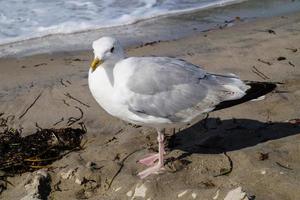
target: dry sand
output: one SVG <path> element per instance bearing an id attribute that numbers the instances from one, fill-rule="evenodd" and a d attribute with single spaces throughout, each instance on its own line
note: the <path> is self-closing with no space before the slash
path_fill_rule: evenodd
<path id="1" fill-rule="evenodd" d="M 223 199 L 229 191 L 241 186 L 250 199 L 277 200 L 295 200 L 300 198 L 300 127 L 288 121 L 300 117 L 300 13 L 288 16 L 272 18 L 249 23 L 239 22 L 234 26 L 211 31 L 174 41 L 161 42 L 136 48 L 127 49 L 128 55 L 140 56 L 153 55 L 178 57 L 202 66 L 207 70 L 222 73 L 235 73 L 245 80 L 281 82 L 275 92 L 268 94 L 264 100 L 247 103 L 212 113 L 207 120 L 172 135 L 170 130 L 167 170 L 164 174 L 152 176 L 144 180 L 137 179 L 136 173 L 145 168 L 135 161 L 157 148 L 155 130 L 139 127 L 135 127 L 108 115 L 99 107 L 90 94 L 87 83 L 87 74 L 89 63 L 92 58 L 92 52 L 75 52 L 40 55 L 22 58 L 8 58 L 0 60 L 1 77 L 0 112 L 4 112 L 4 116 L 15 115 L 9 122 L 12 127 L 22 128 L 24 136 L 35 132 L 38 126 L 44 128 L 61 128 L 67 126 L 67 118 L 72 117 L 78 118 L 81 114 L 79 108 L 83 111 L 82 121 L 86 124 L 87 132 L 83 140 L 87 141 L 85 149 L 68 155 L 52 164 L 53 168 L 37 173 L 27 173 L 7 179 L 15 186 L 9 185 L 7 190 L 1 194 L 0 199 L 15 199 L 28 198 L 30 188 L 34 187 L 31 182 L 39 182 L 44 176 L 52 188 L 48 199 L 153 199 Z M 41 95 L 34 105 L 23 115 L 26 110 L 39 94 Z M 215 176 L 230 169 L 230 162 L 232 162 L 232 171 L 226 175 Z M 278 62 L 280 56 L 287 58 Z M 261 153 L 269 155 L 262 159 Z M 71 99 L 70 95 L 82 102 Z"/>

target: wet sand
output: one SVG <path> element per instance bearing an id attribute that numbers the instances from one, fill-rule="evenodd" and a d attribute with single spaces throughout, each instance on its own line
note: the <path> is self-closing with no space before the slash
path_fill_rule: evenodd
<path id="1" fill-rule="evenodd" d="M 121 121 L 109 115 L 99 107 L 90 94 L 87 83 L 87 70 L 92 57 L 92 51 L 46 54 L 20 58 L 8 58 L 0 60 L 0 88 L 0 113 L 5 113 L 0 117 L 9 117 L 9 125 L 14 128 L 21 129 L 24 136 L 34 132 L 39 128 L 67 128 L 70 117 L 80 119 L 71 127 L 80 127 L 79 122 L 84 122 L 87 132 L 84 137 L 85 145 L 83 150 L 71 153 L 53 163 L 51 169 L 42 169 L 51 178 L 46 180 L 51 189 L 48 199 L 178 199 L 223 199 L 229 191 L 241 186 L 250 199 L 294 200 L 300 198 L 299 186 L 300 182 L 300 126 L 294 123 L 300 116 L 300 13 L 287 16 L 275 17 L 248 23 L 236 22 L 236 26 L 213 30 L 174 41 L 160 42 L 127 49 L 128 56 L 169 56 L 181 58 L 215 73 L 235 73 L 244 80 L 276 82 L 280 83 L 275 91 L 267 95 L 264 100 L 247 102 L 241 105 L 211 113 L 208 119 L 185 129 L 179 130 L 174 134 L 169 129 L 166 173 L 141 180 L 135 174 L 145 168 L 136 162 L 139 158 L 157 149 L 155 130 L 142 127 L 136 127 Z M 1 199 L 21 199 L 27 195 L 37 172 L 14 176 L 8 179 L 12 184 L 1 195 Z"/>

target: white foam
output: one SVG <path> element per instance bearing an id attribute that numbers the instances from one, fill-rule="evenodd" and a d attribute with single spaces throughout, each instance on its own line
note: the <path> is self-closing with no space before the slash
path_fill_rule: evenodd
<path id="1" fill-rule="evenodd" d="M 0 44 L 2 44 L 54 34 L 66 34 L 96 29 L 123 25 L 135 23 L 139 21 L 155 17 L 194 11 L 211 7 L 221 6 L 239 2 L 243 0 L 201 0 L 196 1 L 168 0 L 161 1 L 153 0 L 53 0 L 48 2 L 36 0 L 19 0 L 17 1 L 0 1 Z"/>

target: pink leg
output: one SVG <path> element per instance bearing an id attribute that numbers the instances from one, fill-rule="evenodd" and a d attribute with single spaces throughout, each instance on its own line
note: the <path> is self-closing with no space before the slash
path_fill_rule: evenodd
<path id="1" fill-rule="evenodd" d="M 158 161 L 154 166 L 150 167 L 143 171 L 138 174 L 138 175 L 141 179 L 145 178 L 150 175 L 158 172 L 163 169 L 164 163 L 164 156 L 163 156 L 165 151 L 164 150 L 164 145 L 163 140 L 164 142 L 164 136 L 161 130 L 157 130 L 158 134 L 158 138 L 157 138 L 159 145 L 159 153 L 157 154 L 158 158 Z"/>
<path id="2" fill-rule="evenodd" d="M 148 156 L 139 160 L 138 161 L 138 162 L 147 166 L 153 166 L 158 159 L 159 161 L 159 153 L 155 153 L 157 154 L 151 154 Z M 164 148 L 163 150 L 163 154 L 165 154 Z"/>
<path id="3" fill-rule="evenodd" d="M 146 157 L 139 160 L 138 161 L 138 162 L 147 166 L 152 166 L 156 163 L 155 162 L 159 160 L 159 155 L 160 155 L 159 153 L 153 154 L 155 153 L 151 154 Z M 164 155 L 166 153 L 164 149 L 164 148 L 162 150 Z"/>
<path id="4" fill-rule="evenodd" d="M 156 154 L 152 154 L 144 158 L 139 160 L 138 162 L 147 166 L 151 166 L 155 164 L 154 163 L 159 159 L 159 155 L 158 153 Z"/>

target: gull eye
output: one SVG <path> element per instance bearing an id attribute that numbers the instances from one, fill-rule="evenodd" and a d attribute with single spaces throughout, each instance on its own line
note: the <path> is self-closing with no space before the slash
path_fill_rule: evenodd
<path id="1" fill-rule="evenodd" d="M 114 48 L 113 46 L 110 50 L 111 54 L 112 52 L 113 54 Z"/>

